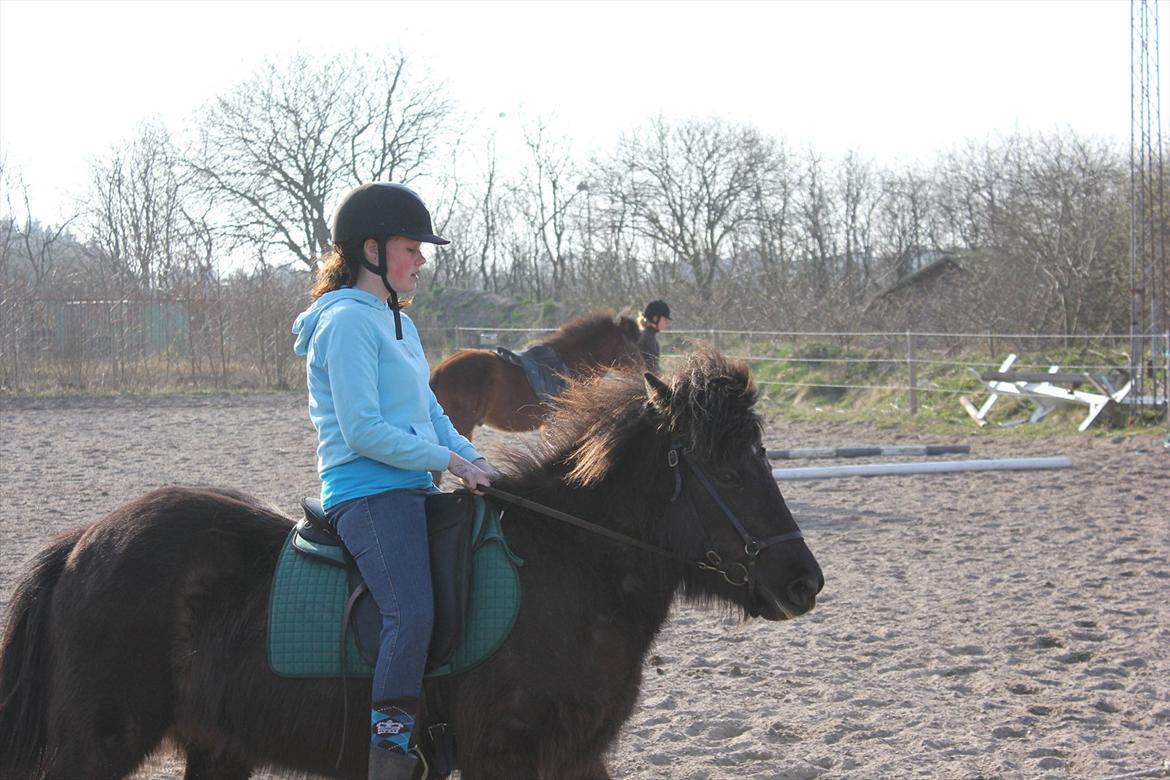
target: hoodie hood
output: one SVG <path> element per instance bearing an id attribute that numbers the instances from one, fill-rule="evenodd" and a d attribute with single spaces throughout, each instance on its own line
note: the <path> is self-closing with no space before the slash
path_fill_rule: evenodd
<path id="1" fill-rule="evenodd" d="M 296 318 L 291 331 L 296 337 L 294 345 L 294 353 L 301 357 L 307 356 L 311 340 L 322 313 L 331 306 L 343 300 L 352 300 L 384 311 L 388 308 L 386 303 L 373 294 L 354 288 L 341 288 L 324 294 Z"/>

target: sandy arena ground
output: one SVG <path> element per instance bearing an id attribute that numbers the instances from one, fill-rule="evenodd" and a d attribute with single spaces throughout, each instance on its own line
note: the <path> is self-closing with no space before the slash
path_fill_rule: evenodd
<path id="1" fill-rule="evenodd" d="M 1159 436 L 992 437 L 971 432 L 972 458 L 1070 455 L 1073 470 L 863 478 L 782 483 L 783 490 L 825 572 L 827 583 L 814 612 L 794 622 L 740 624 L 723 613 L 679 605 L 647 661 L 641 702 L 610 759 L 615 778 L 1096 778 L 1170 775 L 1170 511 L 1170 455 Z M 160 485 L 210 483 L 245 490 L 293 514 L 299 496 L 315 493 L 314 437 L 300 392 L 274 395 L 0 401 L 0 477 L 6 506 L 0 516 L 0 609 L 6 606 L 24 562 L 55 532 L 93 520 L 128 499 Z M 771 448 L 926 443 L 916 436 L 840 424 L 776 423 L 768 433 Z M 180 763 L 164 754 L 139 773 L 138 778 L 178 778 Z M 502 436 L 488 432 L 479 439 L 488 451 Z"/>

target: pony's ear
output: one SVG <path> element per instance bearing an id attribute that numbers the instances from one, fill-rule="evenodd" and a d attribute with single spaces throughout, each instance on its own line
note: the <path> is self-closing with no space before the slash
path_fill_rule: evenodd
<path id="1" fill-rule="evenodd" d="M 651 372 L 645 372 L 644 377 L 650 402 L 657 408 L 662 409 L 669 409 L 673 393 L 669 386 Z"/>

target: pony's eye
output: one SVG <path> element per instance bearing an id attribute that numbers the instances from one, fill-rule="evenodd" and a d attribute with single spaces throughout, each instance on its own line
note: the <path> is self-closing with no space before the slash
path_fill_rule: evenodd
<path id="1" fill-rule="evenodd" d="M 739 475 L 734 471 L 724 469 L 716 472 L 716 476 L 719 481 L 729 484 L 739 484 Z"/>

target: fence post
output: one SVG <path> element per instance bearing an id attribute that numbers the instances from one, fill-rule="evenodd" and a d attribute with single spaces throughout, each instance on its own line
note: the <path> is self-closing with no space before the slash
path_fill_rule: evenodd
<path id="1" fill-rule="evenodd" d="M 916 415 L 918 410 L 916 371 L 916 365 L 914 357 L 914 349 L 912 333 L 907 330 L 906 337 L 907 360 L 909 377 L 909 407 L 911 415 Z"/>

